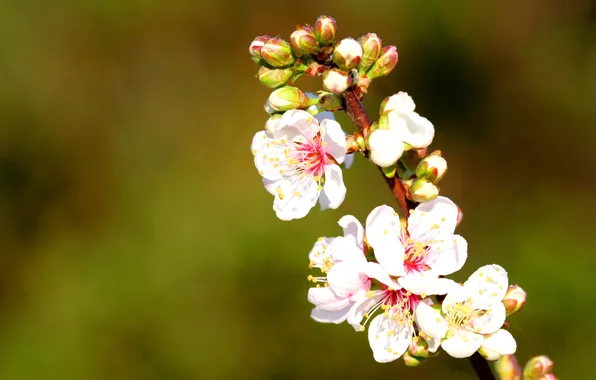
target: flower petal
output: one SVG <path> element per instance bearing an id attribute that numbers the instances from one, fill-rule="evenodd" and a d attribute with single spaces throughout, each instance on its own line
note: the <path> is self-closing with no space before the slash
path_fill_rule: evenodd
<path id="1" fill-rule="evenodd" d="M 474 272 L 464 284 L 464 287 L 468 288 L 472 296 L 472 303 L 475 308 L 485 308 L 494 303 L 501 302 L 504 297 L 508 287 L 508 279 L 507 272 L 499 265 L 494 264 L 492 265 L 485 265 Z"/>
<path id="2" fill-rule="evenodd" d="M 318 239 L 309 253 L 309 259 L 312 267 L 321 268 L 327 271 L 332 264 L 333 266 L 333 254 L 334 252 L 332 247 L 334 242 L 335 238 L 322 237 Z"/>
<path id="3" fill-rule="evenodd" d="M 481 346 L 484 340 L 482 335 L 462 330 L 457 330 L 455 334 L 441 343 L 442 348 L 451 356 L 457 358 L 465 358 L 470 356 L 476 352 Z"/>
<path id="4" fill-rule="evenodd" d="M 334 292 L 340 297 L 349 297 L 354 293 L 365 285 L 369 279 L 368 276 L 360 271 L 358 267 L 344 262 L 340 262 L 333 265 L 327 274 L 327 281 Z"/>
<path id="5" fill-rule="evenodd" d="M 474 331 L 478 333 L 485 334 L 489 334 L 493 333 L 498 330 L 502 327 L 506 319 L 506 310 L 504 304 L 501 302 L 497 302 L 487 309 L 486 313 L 474 319 L 473 322 Z"/>
<path id="6" fill-rule="evenodd" d="M 458 285 L 457 283 L 449 279 L 443 278 L 438 278 L 437 272 L 429 271 L 418 273 L 409 273 L 405 276 L 399 278 L 398 281 L 400 286 L 414 294 L 421 295 L 424 297 L 431 295 L 445 294 L 449 292 L 453 287 Z"/>
<path id="7" fill-rule="evenodd" d="M 282 172 L 280 172 L 280 167 L 276 160 L 277 157 L 280 161 L 283 156 L 283 150 L 272 137 L 270 134 L 264 131 L 261 131 L 256 133 L 252 140 L 251 149 L 254 156 L 254 163 L 260 175 L 265 178 L 271 180 L 277 180 L 282 178 Z"/>
<path id="8" fill-rule="evenodd" d="M 409 323 L 399 324 L 390 317 L 386 317 L 382 314 L 376 317 L 372 320 L 368 329 L 368 337 L 370 346 L 373 352 L 374 359 L 378 362 L 383 363 L 390 362 L 395 360 L 405 353 L 411 342 L 414 332 L 413 327 Z"/>
<path id="9" fill-rule="evenodd" d="M 407 113 L 414 112 L 415 108 L 415 104 L 412 98 L 405 92 L 401 91 L 391 96 L 386 99 L 387 100 L 383 108 L 383 112 L 394 111 L 401 113 Z"/>
<path id="10" fill-rule="evenodd" d="M 367 262 L 364 267 L 364 271 L 369 278 L 373 278 L 392 289 L 397 290 L 401 289 L 401 285 L 391 278 L 387 272 L 383 268 L 380 264 L 371 262 Z"/>
<path id="11" fill-rule="evenodd" d="M 438 339 L 444 338 L 448 329 L 448 323 L 437 310 L 426 304 L 421 302 L 416 308 L 415 315 L 416 322 L 419 328 L 428 336 Z"/>
<path id="12" fill-rule="evenodd" d="M 403 114 L 399 115 L 406 121 L 408 133 L 405 134 L 403 141 L 408 144 L 417 149 L 429 147 L 428 146 L 432 143 L 435 132 L 433 124 L 427 119 L 414 112 Z M 388 119 L 391 120 L 391 114 Z"/>
<path id="13" fill-rule="evenodd" d="M 347 237 L 338 237 L 334 239 L 332 248 L 334 261 L 338 261 L 350 263 L 352 265 L 360 267 L 360 270 L 363 271 L 362 267 L 366 264 L 367 260 L 361 247 L 357 246 L 351 238 Z"/>
<path id="14" fill-rule="evenodd" d="M 459 284 L 454 284 L 446 296 L 442 303 L 442 309 L 444 313 L 447 313 L 449 309 L 452 305 L 457 303 L 466 302 L 470 296 L 469 290 L 463 286 Z"/>
<path id="15" fill-rule="evenodd" d="M 273 207 L 279 219 L 286 220 L 298 219 L 307 215 L 310 210 L 316 203 L 320 193 L 318 185 L 314 180 L 308 178 L 304 181 L 300 182 L 292 182 L 285 180 L 278 181 L 278 185 L 274 192 L 276 192 Z"/>
<path id="16" fill-rule="evenodd" d="M 318 288 L 310 288 L 308 292 L 308 301 L 317 307 L 323 310 L 332 311 L 336 311 L 342 309 L 347 306 L 350 302 L 347 298 L 338 296 L 334 293 L 332 289 L 328 287 L 322 287 Z"/>
<path id="17" fill-rule="evenodd" d="M 404 262 L 405 251 L 402 243 L 401 228 L 399 217 L 391 207 L 384 205 L 376 208 L 368 215 L 366 222 L 366 236 L 369 244 L 373 247 L 375 256 L 377 260 L 390 275 L 397 276 L 405 275 Z"/>
<path id="18" fill-rule="evenodd" d="M 501 356 L 513 354 L 516 352 L 517 345 L 515 340 L 511 334 L 505 330 L 501 329 L 496 332 L 486 337 L 479 351 L 480 351 L 482 355 L 489 360 L 498 360 Z"/>
<path id="19" fill-rule="evenodd" d="M 346 155 L 346 136 L 340 125 L 336 120 L 326 119 L 322 121 L 320 125 L 324 131 L 324 135 L 322 136 L 325 147 L 326 153 L 330 154 L 336 161 L 339 164 L 343 163 Z"/>
<path id="20" fill-rule="evenodd" d="M 422 203 L 417 206 L 408 218 L 408 230 L 412 238 L 417 241 L 427 240 L 438 234 L 445 235 L 450 235 L 454 233 L 457 223 L 458 207 L 447 197 L 440 196 L 431 201 Z"/>
<path id="21" fill-rule="evenodd" d="M 355 154 L 351 153 L 347 154 L 346 153 L 345 158 L 343 164 L 345 169 L 349 169 L 352 166 L 355 159 Z"/>
<path id="22" fill-rule="evenodd" d="M 333 323 L 338 324 L 346 320 L 349 311 L 351 307 L 351 304 L 348 304 L 347 306 L 341 309 L 333 311 L 324 310 L 317 307 L 313 308 L 311 312 L 311 318 L 318 322 L 325 323 Z"/>
<path id="23" fill-rule="evenodd" d="M 291 141 L 297 138 L 303 137 L 310 141 L 319 133 L 319 125 L 317 120 L 307 112 L 303 110 L 291 110 L 284 113 L 281 118 L 274 136 L 277 139 L 284 138 Z"/>
<path id="24" fill-rule="evenodd" d="M 350 239 L 353 243 L 355 245 L 362 248 L 363 247 L 364 233 L 364 228 L 357 218 L 351 215 L 345 215 L 337 222 L 343 229 L 345 239 Z"/>
<path id="25" fill-rule="evenodd" d="M 356 331 L 361 331 L 361 322 L 367 312 L 382 300 L 385 296 L 385 292 L 381 290 L 372 291 L 372 295 L 370 294 L 366 297 L 355 303 L 350 310 L 347 321 L 354 327 Z"/>
<path id="26" fill-rule="evenodd" d="M 343 176 L 341 168 L 337 165 L 331 164 L 324 167 L 325 177 L 325 183 L 324 183 L 320 199 L 321 209 L 335 209 L 339 207 L 344 200 L 346 195 L 346 188 L 343 181 Z"/>
<path id="27" fill-rule="evenodd" d="M 431 268 L 439 275 L 449 275 L 461 269 L 465 263 L 468 255 L 467 250 L 468 247 L 467 242 L 464 238 L 458 235 L 452 235 L 444 237 L 444 239 L 440 239 L 438 243 L 432 244 L 432 249 L 437 252 L 436 259 Z M 443 240 L 443 243 L 439 242 Z"/>
<path id="28" fill-rule="evenodd" d="M 386 130 L 384 129 L 377 129 L 371 133 L 368 142 L 370 153 L 370 159 L 375 164 L 382 167 L 388 167 L 395 164 L 403 154 L 403 136 L 395 129 Z"/>

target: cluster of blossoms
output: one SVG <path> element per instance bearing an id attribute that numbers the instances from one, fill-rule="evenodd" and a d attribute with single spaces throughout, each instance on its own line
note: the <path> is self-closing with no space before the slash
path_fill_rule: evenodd
<path id="1" fill-rule="evenodd" d="M 338 221 L 344 232 L 343 236 L 319 238 L 309 254 L 310 268 L 321 272 L 307 278 L 316 285 L 308 291 L 308 299 L 314 306 L 310 316 L 318 322 L 351 324 L 356 331 L 366 331 L 375 361 L 388 362 L 401 358 L 410 366 L 415 366 L 442 350 L 456 358 L 470 357 L 477 352 L 489 361 L 499 360 L 500 373 L 517 370 L 518 366 L 513 364 L 517 343 L 507 329 L 506 317 L 520 310 L 525 303 L 526 294 L 519 286 L 510 285 L 507 273 L 499 264 L 486 265 L 478 269 L 462 284 L 446 278 L 462 268 L 468 256 L 467 241 L 454 232 L 461 219 L 461 210 L 449 199 L 440 195 L 438 184 L 447 172 L 447 163 L 438 150 L 427 154 L 435 133 L 433 123 L 416 113 L 414 100 L 403 91 L 387 98 L 380 105 L 378 121 L 371 122 L 361 102 L 373 80 L 389 74 L 397 65 L 397 49 L 393 46 L 385 46 L 375 34 L 369 33 L 356 40 L 349 38 L 335 41 L 336 23 L 331 17 L 320 16 L 314 26 L 304 25 L 292 33 L 290 44 L 278 37 L 260 36 L 251 43 L 249 51 L 254 62 L 260 66 L 257 76 L 267 87 L 274 88 L 264 107 L 270 116 L 263 130 L 255 134 L 251 146 L 255 164 L 265 187 L 274 196 L 273 209 L 281 220 L 304 218 L 318 202 L 323 209 L 340 207 L 346 195 L 342 167 L 348 168 L 357 152 L 380 168 L 400 207 L 396 210 L 384 204 L 371 211 L 363 226 L 354 216 L 346 215 Z M 524 379 L 555 378 L 550 373 L 553 364 L 545 357 L 536 357 L 525 366 Z M 323 77 L 323 90 L 313 95 L 289 85 L 303 74 Z M 356 124 L 359 131 L 347 135 L 332 114 L 344 110 Z"/>

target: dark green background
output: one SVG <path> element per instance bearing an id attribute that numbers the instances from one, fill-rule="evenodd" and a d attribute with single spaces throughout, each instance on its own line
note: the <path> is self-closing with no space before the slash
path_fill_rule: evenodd
<path id="1" fill-rule="evenodd" d="M 257 68 L 246 51 L 254 35 L 279 34 L 287 39 L 296 24 L 313 23 L 318 14 L 331 14 L 337 18 L 340 38 L 374 32 L 399 49 L 400 62 L 391 76 L 374 82 L 366 102 L 372 116 L 383 98 L 403 89 L 413 96 L 419 112 L 433 122 L 437 131 L 433 147 L 442 149 L 451 169 L 440 188 L 464 210 L 464 220 L 458 231 L 468 240 L 470 259 L 455 279 L 463 280 L 480 265 L 496 262 L 508 269 L 511 282 L 520 284 L 529 293 L 525 311 L 510 319 L 521 362 L 538 353 L 550 354 L 562 379 L 592 378 L 594 350 L 596 185 L 594 149 L 596 135 L 596 8 L 588 1 L 385 1 L 301 2 L 65 0 L 51 1 L 5 0 L 0 7 L 0 378 L 8 380 L 33 379 L 345 379 L 418 378 L 473 379 L 468 362 L 443 355 L 416 369 L 374 362 L 365 336 L 346 326 L 320 325 L 309 319 L 307 254 L 318 235 L 340 235 L 336 220 L 350 212 L 363 220 L 375 205 L 395 203 L 375 169 L 360 157 L 344 176 L 349 193 L 340 209 L 321 213 L 315 210 L 304 219 L 290 223 L 277 220 L 251 160 L 250 140 L 268 118 L 262 107 L 269 91 L 253 78 Z M 297 82 L 309 90 L 319 89 L 321 80 L 309 78 Z M 339 119 L 348 131 L 354 128 L 343 114 Z"/>

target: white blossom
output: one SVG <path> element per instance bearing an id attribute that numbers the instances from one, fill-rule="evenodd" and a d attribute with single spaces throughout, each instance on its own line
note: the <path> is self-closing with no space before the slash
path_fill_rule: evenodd
<path id="1" fill-rule="evenodd" d="M 389 128 L 393 130 L 400 135 L 404 139 L 402 141 L 417 149 L 428 147 L 431 143 L 434 137 L 434 126 L 429 120 L 421 116 L 415 112 L 415 104 L 411 97 L 405 92 L 400 92 L 384 100 L 380 114 L 387 113 Z"/>
<path id="2" fill-rule="evenodd" d="M 267 124 L 267 130 L 261 131 L 254 136 L 251 148 L 254 156 L 255 165 L 262 177 L 266 189 L 275 197 L 273 207 L 278 217 L 283 220 L 290 220 L 304 217 L 319 199 L 322 209 L 339 207 L 345 198 L 346 190 L 340 165 L 344 161 L 346 148 L 345 135 L 338 123 L 332 119 L 324 119 L 320 122 L 306 111 L 300 110 L 292 110 L 284 113 L 281 118 L 272 118 Z"/>

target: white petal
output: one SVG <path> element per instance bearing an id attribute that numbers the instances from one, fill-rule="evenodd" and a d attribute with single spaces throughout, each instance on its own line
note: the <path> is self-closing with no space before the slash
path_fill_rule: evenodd
<path id="1" fill-rule="evenodd" d="M 355 159 L 355 154 L 351 153 L 345 155 L 345 159 L 343 163 L 345 169 L 349 169 L 352 165 Z"/>
<path id="2" fill-rule="evenodd" d="M 284 138 L 290 140 L 294 139 L 293 133 L 295 133 L 303 136 L 307 139 L 312 140 L 319 132 L 319 127 L 318 122 L 314 117 L 304 110 L 291 110 L 284 113 L 281 118 L 279 126 L 274 136 L 279 139 Z M 297 132 L 292 132 L 288 127 L 295 129 Z"/>
<path id="3" fill-rule="evenodd" d="M 327 281 L 334 292 L 340 297 L 349 297 L 367 283 L 368 277 L 364 273 L 360 272 L 358 267 L 344 262 L 339 262 L 332 267 L 327 274 Z"/>
<path id="4" fill-rule="evenodd" d="M 373 247 L 375 256 L 377 260 L 390 275 L 397 276 L 405 275 L 404 264 L 404 258 L 405 252 L 401 238 L 401 227 L 399 217 L 391 207 L 384 205 L 376 208 L 368 215 L 366 222 L 366 236 L 369 244 Z"/>
<path id="5" fill-rule="evenodd" d="M 438 275 L 432 271 L 425 271 L 427 272 L 415 273 L 409 273 L 405 276 L 399 278 L 398 281 L 400 286 L 414 294 L 427 296 L 432 295 L 445 294 L 449 292 L 453 287 L 459 285 L 450 279 L 442 278 L 438 278 Z"/>
<path id="6" fill-rule="evenodd" d="M 308 292 L 308 301 L 317 307 L 323 310 L 332 311 L 336 311 L 342 309 L 347 306 L 350 302 L 347 298 L 343 297 L 339 297 L 328 287 L 321 287 L 319 288 L 310 288 Z"/>
<path id="7" fill-rule="evenodd" d="M 396 111 L 400 113 L 407 113 L 414 112 L 415 108 L 415 104 L 412 98 L 405 92 L 400 91 L 396 94 L 389 97 L 386 102 L 381 112 Z"/>
<path id="8" fill-rule="evenodd" d="M 380 290 L 373 292 L 372 296 L 364 298 L 354 304 L 350 310 L 347 321 L 354 327 L 356 331 L 361 331 L 361 326 L 360 324 L 365 315 L 370 309 L 381 301 L 385 296 L 385 292 Z"/>
<path id="9" fill-rule="evenodd" d="M 405 353 L 412 340 L 414 329 L 409 323 L 405 323 L 403 326 L 397 323 L 390 317 L 386 317 L 382 314 L 374 318 L 371 322 L 368 328 L 368 337 L 370 346 L 373 352 L 374 359 L 378 362 L 383 363 L 390 362 L 395 360 Z"/>
<path id="10" fill-rule="evenodd" d="M 354 266 L 363 267 L 367 261 L 363 251 L 361 247 L 357 246 L 354 242 L 350 237 L 338 237 L 334 239 L 333 244 L 331 248 L 333 253 L 333 257 L 334 261 L 339 262 L 345 262 L 349 263 Z M 362 272 L 364 270 L 361 268 Z"/>
<path id="11" fill-rule="evenodd" d="M 470 356 L 476 352 L 481 346 L 484 340 L 483 335 L 461 330 L 457 330 L 455 334 L 441 343 L 442 348 L 451 356 L 457 358 L 465 358 Z"/>
<path id="12" fill-rule="evenodd" d="M 383 268 L 380 264 L 372 262 L 367 262 L 365 265 L 364 270 L 367 276 L 375 279 L 392 289 L 397 290 L 401 289 L 401 285 L 391 278 L 387 272 Z"/>
<path id="13" fill-rule="evenodd" d="M 273 208 L 276 212 L 279 219 L 286 220 L 298 219 L 304 217 L 316 203 L 319 197 L 320 191 L 316 182 L 312 178 L 307 178 L 302 182 L 292 182 L 285 180 L 278 182 Z"/>
<path id="14" fill-rule="evenodd" d="M 424 240 L 425 237 L 429 238 L 432 235 L 450 235 L 454 233 L 457 223 L 458 207 L 448 198 L 440 196 L 431 201 L 422 203 L 417 206 L 408 218 L 408 230 L 412 238 L 417 241 Z"/>
<path id="15" fill-rule="evenodd" d="M 443 318 L 439 312 L 428 305 L 424 303 L 419 303 L 415 311 L 415 317 L 418 327 L 427 335 L 433 338 L 440 339 L 444 338 L 447 332 L 448 326 L 448 322 Z"/>
<path id="16" fill-rule="evenodd" d="M 434 353 L 437 351 L 440 346 L 441 342 L 441 339 L 437 338 L 433 338 L 429 336 L 425 336 L 423 339 L 427 342 L 429 352 Z"/>
<path id="17" fill-rule="evenodd" d="M 504 297 L 508 287 L 508 279 L 507 272 L 499 265 L 494 264 L 492 265 L 485 265 L 474 272 L 464 284 L 469 290 L 472 295 L 472 303 L 475 308 L 485 308 L 494 303 L 501 302 Z"/>
<path id="18" fill-rule="evenodd" d="M 351 306 L 351 303 L 345 307 L 339 310 L 333 311 L 324 310 L 319 308 L 314 308 L 311 312 L 311 318 L 318 322 L 325 323 L 333 323 L 337 324 L 342 322 L 346 320 L 349 311 Z"/>
<path id="19" fill-rule="evenodd" d="M 488 308 L 485 314 L 481 316 L 474 319 L 473 324 L 474 331 L 483 334 L 489 334 L 494 332 L 500 329 L 503 325 L 506 319 L 506 310 L 504 304 L 501 302 L 497 302 Z"/>
<path id="20" fill-rule="evenodd" d="M 282 159 L 283 155 L 283 148 L 280 148 L 275 142 L 271 135 L 264 131 L 259 131 L 253 138 L 251 149 L 254 156 L 254 163 L 260 175 L 270 180 L 277 180 L 282 178 L 279 165 L 276 161 L 276 158 Z"/>
<path id="21" fill-rule="evenodd" d="M 467 260 L 467 241 L 462 237 L 458 235 L 448 235 L 443 238 L 438 238 L 439 242 L 432 244 L 432 248 L 436 253 L 436 259 L 432 266 L 433 270 L 440 275 L 449 275 L 461 269 Z"/>
<path id="22" fill-rule="evenodd" d="M 364 228 L 360 222 L 354 216 L 350 215 L 345 215 L 337 222 L 343 229 L 345 239 L 350 239 L 353 243 L 355 245 L 359 247 L 363 247 L 364 232 Z"/>
<path id="23" fill-rule="evenodd" d="M 508 331 L 501 329 L 485 338 L 479 351 L 480 351 L 483 356 L 489 360 L 496 360 L 505 355 L 515 354 L 517 346 L 515 340 L 513 337 Z"/>
<path id="24" fill-rule="evenodd" d="M 446 296 L 442 303 L 442 309 L 445 314 L 448 311 L 450 306 L 457 303 L 466 302 L 470 297 L 470 293 L 468 289 L 459 284 L 455 284 L 450 290 Z"/>
<path id="25" fill-rule="evenodd" d="M 344 200 L 346 195 L 346 188 L 343 181 L 343 176 L 341 168 L 337 165 L 333 164 L 329 164 L 324 166 L 325 176 L 325 181 L 320 199 L 321 209 L 328 209 L 326 208 L 334 209 L 338 208 Z"/>
<path id="26" fill-rule="evenodd" d="M 378 130 L 373 131 L 369 137 L 368 144 L 370 151 L 370 160 L 376 165 L 383 167 L 388 167 L 396 163 L 403 154 L 403 136 L 394 130 L 376 129 Z"/>
<path id="27" fill-rule="evenodd" d="M 322 136 L 326 152 L 327 153 L 334 157 L 334 158 L 339 165 L 344 162 L 346 151 L 346 136 L 340 125 L 337 121 L 329 119 L 325 119 L 320 124 L 324 131 L 324 135 Z"/>
<path id="28" fill-rule="evenodd" d="M 408 133 L 404 137 L 403 141 L 415 148 L 419 149 L 428 147 L 432 142 L 435 133 L 433 124 L 427 119 L 419 115 L 415 112 L 404 114 L 399 115 L 406 121 Z M 388 119 L 391 120 L 391 115 Z"/>

